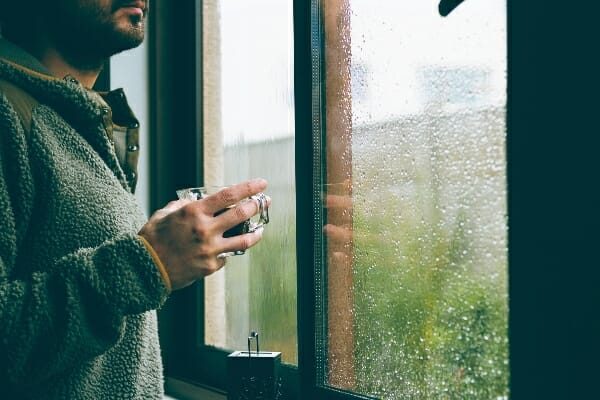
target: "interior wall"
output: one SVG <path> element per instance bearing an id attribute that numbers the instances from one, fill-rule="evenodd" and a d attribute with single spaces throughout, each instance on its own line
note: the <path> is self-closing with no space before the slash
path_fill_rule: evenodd
<path id="1" fill-rule="evenodd" d="M 148 96 L 149 92 L 148 83 L 148 51 L 146 43 L 136 48 L 111 57 L 110 71 L 110 85 L 111 89 L 122 87 L 125 91 L 127 98 L 132 109 L 140 122 L 140 154 L 138 170 L 139 177 L 136 192 L 136 196 L 146 214 L 150 215 L 149 188 L 149 156 L 150 152 L 148 106 Z"/>

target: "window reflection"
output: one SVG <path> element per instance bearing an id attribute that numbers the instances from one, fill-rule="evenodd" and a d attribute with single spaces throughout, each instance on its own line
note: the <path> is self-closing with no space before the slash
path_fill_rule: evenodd
<path id="1" fill-rule="evenodd" d="M 327 246 L 327 316 L 328 324 L 326 385 L 388 399 L 473 398 L 496 399 L 508 396 L 506 165 L 505 157 L 506 35 L 505 1 L 467 1 L 445 18 L 439 16 L 436 1 L 381 1 L 375 7 L 368 0 L 328 0 L 324 1 L 327 140 L 324 235 Z"/>

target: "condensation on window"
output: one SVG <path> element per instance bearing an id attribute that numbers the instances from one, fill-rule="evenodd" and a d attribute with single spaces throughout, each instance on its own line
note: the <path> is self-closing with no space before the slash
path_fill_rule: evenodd
<path id="1" fill-rule="evenodd" d="M 328 290 L 328 352 L 325 384 L 385 399 L 508 399 L 509 364 L 508 355 L 507 224 L 505 132 L 506 96 L 506 0 L 467 0 L 445 18 L 438 15 L 438 1 L 426 0 L 397 1 L 343 0 L 324 1 L 327 125 L 327 152 L 326 223 Z"/>
<path id="2" fill-rule="evenodd" d="M 203 63 L 204 155 L 205 185 L 219 186 L 232 184 L 257 177 L 265 178 L 269 183 L 266 193 L 271 197 L 270 222 L 265 228 L 262 241 L 243 255 L 228 258 L 226 267 L 205 279 L 205 344 L 228 350 L 244 350 L 251 330 L 259 333 L 261 350 L 282 352 L 282 361 L 297 365 L 296 278 L 296 248 L 293 60 L 292 0 L 208 0 L 203 2 Z"/>

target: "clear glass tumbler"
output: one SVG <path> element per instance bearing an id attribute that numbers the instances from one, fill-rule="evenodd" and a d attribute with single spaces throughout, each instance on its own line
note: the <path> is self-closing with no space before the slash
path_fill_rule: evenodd
<path id="1" fill-rule="evenodd" d="M 261 192 L 255 195 L 249 197 L 236 204 L 230 206 L 216 213 L 215 216 L 219 215 L 228 210 L 237 206 L 237 205 L 247 201 L 257 201 L 259 206 L 259 211 L 256 215 L 224 232 L 223 237 L 227 238 L 239 235 L 253 232 L 267 224 L 269 221 L 269 216 L 268 203 L 265 194 Z M 177 195 L 180 200 L 184 199 L 191 200 L 199 200 L 218 192 L 227 187 L 215 186 L 208 186 L 204 187 L 196 187 L 180 189 L 176 191 Z M 242 255 L 246 253 L 243 249 L 238 251 L 223 253 L 218 256 L 222 257 L 226 257 L 234 255 Z"/>

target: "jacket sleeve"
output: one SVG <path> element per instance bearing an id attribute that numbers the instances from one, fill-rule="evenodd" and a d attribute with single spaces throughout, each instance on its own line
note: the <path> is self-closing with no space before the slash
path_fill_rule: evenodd
<path id="1" fill-rule="evenodd" d="M 31 270 L 19 264 L 19 251 L 26 251 L 26 244 L 22 243 L 23 229 L 34 229 L 34 227 L 23 228 L 23 219 L 27 220 L 30 213 L 22 203 L 31 202 L 30 190 L 22 187 L 32 180 L 27 176 L 25 167 L 16 166 L 5 141 L 9 125 L 0 120 L 0 209 L 0 381 L 19 386 L 25 383 L 40 383 L 107 351 L 117 343 L 123 333 L 128 316 L 159 308 L 166 299 L 168 289 L 150 253 L 136 234 L 125 234 L 111 239 L 94 248 L 85 248 L 54 261 L 42 271 L 22 272 Z M 11 125 L 15 127 L 14 113 Z"/>

